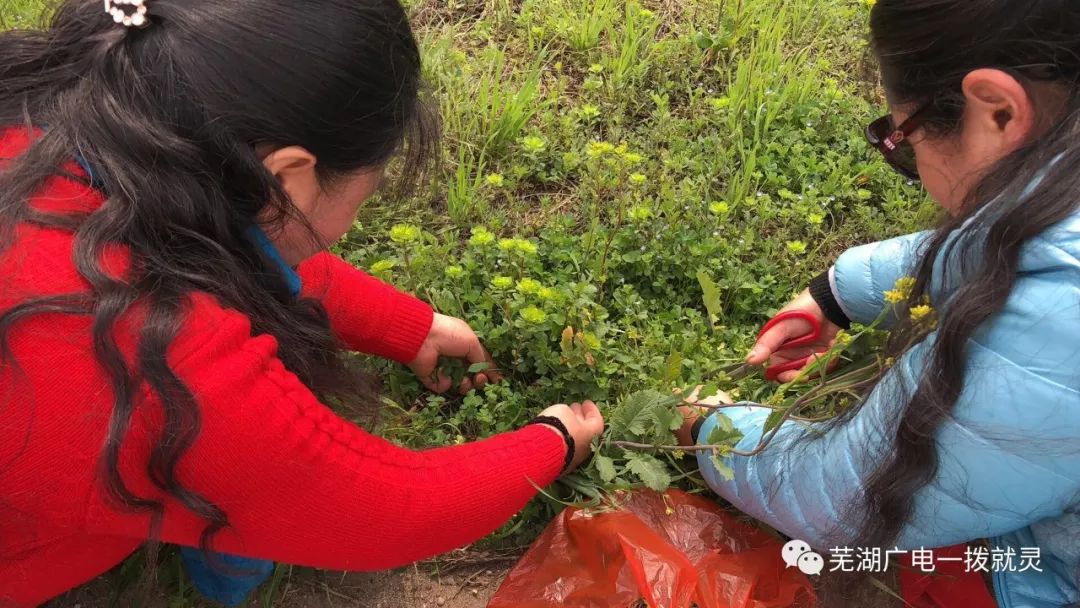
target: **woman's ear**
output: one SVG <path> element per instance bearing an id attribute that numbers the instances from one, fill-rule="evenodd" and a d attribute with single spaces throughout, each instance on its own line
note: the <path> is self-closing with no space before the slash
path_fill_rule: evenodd
<path id="1" fill-rule="evenodd" d="M 309 215 L 313 210 L 320 193 L 320 185 L 316 169 L 317 163 L 316 157 L 306 149 L 298 146 L 289 146 L 267 152 L 263 157 L 263 163 L 269 172 L 275 176 L 298 210 L 305 215 Z"/>
<path id="2" fill-rule="evenodd" d="M 1001 70 L 985 68 L 972 71 L 963 79 L 962 88 L 966 102 L 964 117 L 965 138 L 979 146 L 985 154 L 999 158 L 1026 144 L 1033 135 L 1036 124 L 1035 105 L 1024 86 L 1013 76 Z"/>

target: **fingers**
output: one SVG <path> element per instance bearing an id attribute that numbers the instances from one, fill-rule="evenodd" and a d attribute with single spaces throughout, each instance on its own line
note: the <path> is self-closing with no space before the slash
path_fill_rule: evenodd
<path id="1" fill-rule="evenodd" d="M 597 436 L 603 433 L 604 429 L 604 422 L 603 417 L 597 405 L 591 401 L 586 401 L 579 406 L 577 411 L 584 429 L 593 437 Z"/>
<path id="2" fill-rule="evenodd" d="M 444 374 L 441 370 L 436 370 L 430 374 L 419 376 L 427 389 L 438 394 L 444 393 L 450 389 L 452 385 L 452 379 Z"/>
<path id="3" fill-rule="evenodd" d="M 462 380 L 459 386 L 459 391 L 461 395 L 465 395 L 471 391 L 474 387 L 474 383 L 466 375 Z"/>
<path id="4" fill-rule="evenodd" d="M 490 366 L 480 374 L 478 374 L 477 379 L 483 376 L 483 382 L 478 385 L 482 386 L 488 382 L 498 383 L 503 379 L 498 370 L 495 362 L 488 351 L 476 337 L 474 347 L 470 349 L 467 359 L 470 364 L 481 363 L 486 363 Z"/>
<path id="5" fill-rule="evenodd" d="M 503 377 L 501 373 L 494 367 L 495 365 L 494 361 L 492 361 L 492 368 L 485 371 L 484 375 L 485 379 L 485 383 L 487 382 L 494 383 L 498 383 L 502 381 Z"/>
<path id="6" fill-rule="evenodd" d="M 502 380 L 502 376 L 496 368 L 496 364 L 487 350 L 482 344 L 477 336 L 469 329 L 469 336 L 466 340 L 465 349 L 462 358 L 470 365 L 481 363 L 487 363 L 489 367 L 482 372 L 475 375 L 470 381 L 467 377 L 462 383 L 461 388 L 462 395 L 475 388 L 481 388 L 490 382 L 497 383 Z"/>
<path id="7" fill-rule="evenodd" d="M 792 319 L 778 324 L 768 331 L 761 335 L 745 360 L 752 365 L 760 365 L 767 361 L 774 353 L 782 347 L 784 343 L 796 337 L 805 335 L 813 329 L 810 323 L 801 319 Z"/>
<path id="8" fill-rule="evenodd" d="M 570 470 L 574 470 L 589 458 L 592 451 L 592 440 L 604 432 L 604 424 L 602 414 L 594 402 L 590 401 L 580 403 L 552 405 L 541 413 L 541 415 L 553 416 L 561 420 L 570 434 L 574 439 L 575 449 Z M 550 427 L 557 433 L 560 432 L 554 427 Z"/>
<path id="9" fill-rule="evenodd" d="M 816 363 L 820 359 L 823 352 L 813 352 L 808 355 L 810 357 L 806 365 L 801 369 L 784 372 L 777 376 L 777 380 L 781 383 L 791 382 L 797 378 L 806 370 Z M 839 360 L 835 358 L 828 362 L 827 369 L 832 370 L 839 364 Z"/>

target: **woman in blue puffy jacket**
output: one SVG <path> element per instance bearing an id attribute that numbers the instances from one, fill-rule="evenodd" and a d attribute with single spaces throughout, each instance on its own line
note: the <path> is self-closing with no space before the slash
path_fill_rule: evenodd
<path id="1" fill-rule="evenodd" d="M 882 295 L 904 276 L 915 277 L 911 307 L 929 297 L 938 313 L 937 329 L 901 353 L 871 393 L 840 421 L 817 429 L 787 422 L 763 454 L 726 459 L 735 476 L 725 480 L 703 453 L 699 461 L 710 486 L 733 505 L 823 553 L 838 547 L 875 547 L 913 551 L 985 539 L 989 547 L 1018 556 L 1038 549 L 1038 564 L 997 569 L 992 580 L 998 606 L 1036 608 L 1079 604 L 1080 542 L 1080 3 L 1073 0 L 878 0 L 871 14 L 872 41 L 892 113 L 867 128 L 867 137 L 902 175 L 920 180 L 950 216 L 939 229 L 851 249 L 784 310 L 809 311 L 828 328 L 817 347 L 823 351 L 839 329 L 852 322 L 871 323 L 889 305 Z M 781 322 L 761 337 L 747 361 L 773 365 L 808 354 L 781 348 L 785 342 L 808 331 L 808 322 L 796 319 Z M 745 434 L 738 448 L 751 451 L 757 444 L 769 409 L 742 406 L 723 410 Z M 717 421 L 715 416 L 683 427 L 683 441 L 706 440 Z M 908 317 L 894 329 L 912 330 Z"/>

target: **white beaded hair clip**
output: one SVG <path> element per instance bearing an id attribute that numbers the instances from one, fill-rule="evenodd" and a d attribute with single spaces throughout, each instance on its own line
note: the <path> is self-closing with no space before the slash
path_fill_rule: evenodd
<path id="1" fill-rule="evenodd" d="M 149 24 L 148 11 L 144 0 L 104 0 L 105 8 L 106 12 L 111 15 L 116 23 L 121 24 L 127 27 L 144 27 Z"/>

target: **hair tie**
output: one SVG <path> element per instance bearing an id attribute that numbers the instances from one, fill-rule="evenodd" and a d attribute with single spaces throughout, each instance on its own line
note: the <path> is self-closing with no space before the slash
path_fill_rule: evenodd
<path id="1" fill-rule="evenodd" d="M 112 17 L 117 24 L 121 24 L 129 28 L 135 27 L 140 28 L 149 25 L 148 10 L 145 4 L 145 0 L 104 0 L 105 9 Z"/>

